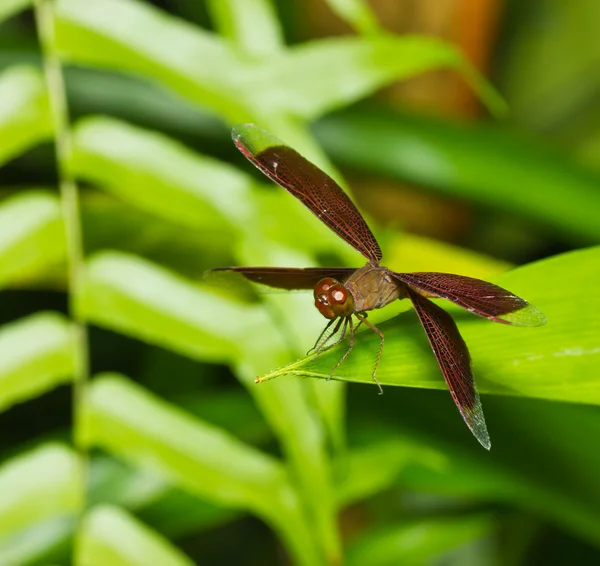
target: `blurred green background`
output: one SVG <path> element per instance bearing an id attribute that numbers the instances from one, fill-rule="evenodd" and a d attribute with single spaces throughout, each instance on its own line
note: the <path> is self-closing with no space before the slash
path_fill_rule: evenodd
<path id="1" fill-rule="evenodd" d="M 0 514 L 0 565 L 165 565 L 464 565 L 591 564 L 600 562 L 600 322 L 600 4 L 595 0 L 371 0 L 38 0 L 0 0 Z M 338 371 L 339 382 L 301 378 L 308 373 L 326 377 L 342 350 L 295 366 L 296 372 L 256 386 L 255 377 L 302 358 L 324 325 L 309 293 L 255 293 L 221 281 L 204 281 L 205 269 L 225 265 L 362 265 L 364 260 L 282 190 L 262 179 L 234 148 L 228 130 L 238 122 L 253 122 L 275 134 L 333 175 L 352 194 L 382 244 L 385 265 L 400 271 L 447 271 L 496 281 L 535 304 L 549 318 L 545 328 L 525 329 L 495 325 L 450 308 L 469 346 L 492 441 L 489 454 L 476 443 L 456 410 L 413 312 L 403 302 L 376 314 L 387 339 L 379 374 L 386 393 L 379 397 L 370 377 L 377 337 L 359 335 L 356 350 Z"/>

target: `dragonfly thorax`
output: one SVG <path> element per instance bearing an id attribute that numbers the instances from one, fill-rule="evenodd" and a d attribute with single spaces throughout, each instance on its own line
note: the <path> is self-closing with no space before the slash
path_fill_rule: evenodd
<path id="1" fill-rule="evenodd" d="M 315 287 L 314 291 L 315 305 L 321 314 L 326 318 L 331 319 L 350 316 L 354 311 L 354 300 L 352 295 L 348 289 L 342 284 L 332 278 L 327 277 L 319 281 Z"/>

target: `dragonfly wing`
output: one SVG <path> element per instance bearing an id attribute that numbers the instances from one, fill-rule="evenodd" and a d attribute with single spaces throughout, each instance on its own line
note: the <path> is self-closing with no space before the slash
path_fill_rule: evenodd
<path id="1" fill-rule="evenodd" d="M 245 157 L 264 174 L 299 200 L 324 223 L 337 234 L 373 263 L 379 263 L 382 255 L 379 245 L 363 217 L 348 196 L 332 178 L 274 136 L 252 124 L 242 124 L 233 128 L 232 137 L 235 144 Z"/>
<path id="2" fill-rule="evenodd" d="M 448 313 L 412 289 L 409 289 L 409 295 L 435 355 L 439 366 L 453 398 L 466 424 L 483 447 L 489 450 L 491 445 L 484 417 L 481 402 L 474 381 L 471 369 L 470 356 L 466 344 L 461 336 L 453 319 Z"/>
<path id="3" fill-rule="evenodd" d="M 321 279 L 330 277 L 342 283 L 346 281 L 356 270 L 356 268 L 330 267 L 294 268 L 262 267 L 221 267 L 210 270 L 216 272 L 234 272 L 240 274 L 245 278 L 250 281 L 272 287 L 289 290 L 308 289 L 312 290 Z"/>
<path id="4" fill-rule="evenodd" d="M 491 283 L 477 279 L 454 274 L 431 272 L 419 272 L 415 273 L 393 273 L 394 276 L 418 291 L 421 295 L 447 299 L 475 314 L 493 321 L 518 326 L 540 326 L 546 323 L 546 318 L 540 311 L 523 299 L 515 295 L 509 291 Z"/>

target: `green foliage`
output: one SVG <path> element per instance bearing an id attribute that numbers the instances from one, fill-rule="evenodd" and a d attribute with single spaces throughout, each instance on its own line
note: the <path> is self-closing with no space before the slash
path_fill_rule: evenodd
<path id="1" fill-rule="evenodd" d="M 3 543 L 0 547 L 0 559 L 3 564 L 26 564 L 44 545 L 53 545 L 70 526 L 83 497 L 82 485 L 76 456 L 69 447 L 52 443 L 46 443 L 3 464 L 0 468 L 0 488 L 3 494 L 0 506 L 0 539 Z"/>
<path id="2" fill-rule="evenodd" d="M 52 130 L 47 96 L 40 73 L 34 68 L 22 66 L 15 66 L 0 74 L 0 99 L 2 103 L 0 111 L 0 132 L 3 142 L 0 148 L 0 164 L 2 164 L 51 136 Z"/>
<path id="3" fill-rule="evenodd" d="M 424 519 L 396 525 L 389 525 L 374 532 L 369 533 L 359 542 L 349 548 L 348 559 L 347 563 L 351 566 L 357 566 L 365 564 L 376 566 L 383 566 L 402 563 L 415 564 L 425 563 L 442 553 L 473 540 L 488 536 L 493 531 L 493 522 L 489 516 L 468 516 L 463 518 L 441 519 Z"/>
<path id="4" fill-rule="evenodd" d="M 586 293 L 600 277 L 600 246 L 546 260 L 509 272 L 494 281 L 528 300 L 546 314 L 549 323 L 543 328 L 525 328 L 494 324 L 462 312 L 459 307 L 444 305 L 459 322 L 460 330 L 470 348 L 480 393 L 504 394 L 594 404 L 600 404 L 600 385 L 595 372 L 600 354 L 597 338 L 600 333 L 600 322 L 596 315 L 600 307 L 600 297 Z M 377 375 L 380 384 L 447 389 L 415 316 L 402 316 L 379 325 L 385 336 L 385 349 Z M 370 375 L 380 338 L 369 330 L 359 333 L 356 346 L 344 364 L 336 372 L 334 379 L 372 383 Z M 329 379 L 331 369 L 347 348 L 344 343 L 319 356 L 311 356 L 265 375 L 264 380 L 287 374 Z M 540 285 L 540 281 L 552 281 L 552 285 Z M 566 296 L 564 289 L 571 290 Z"/>
<path id="5" fill-rule="evenodd" d="M 600 176 L 590 170 L 582 169 L 577 163 L 542 146 L 532 144 L 509 133 L 477 125 L 461 126 L 408 115 L 391 117 L 385 114 L 368 112 L 355 114 L 342 121 L 338 117 L 324 121 L 318 130 L 334 156 L 347 164 L 391 177 L 432 187 L 443 193 L 464 198 L 481 205 L 546 224 L 549 232 L 557 231 L 577 242 L 599 243 L 600 239 L 600 225 L 597 221 L 596 211 L 600 206 L 600 195 L 597 189 Z M 372 140 L 378 140 L 375 147 Z"/>
<path id="6" fill-rule="evenodd" d="M 77 546 L 76 563 L 90 566 L 111 564 L 117 566 L 141 566 L 153 563 L 162 564 L 166 566 L 192 566 L 193 562 L 170 544 L 167 540 L 138 521 L 133 517 L 116 507 L 102 506 L 93 509 L 86 515 L 78 537 Z"/>
<path id="7" fill-rule="evenodd" d="M 0 357 L 2 364 L 0 371 L 0 409 L 5 409 L 18 402 L 32 398 L 63 383 L 72 379 L 74 370 L 72 333 L 69 321 L 57 313 L 37 313 L 4 326 L 0 331 Z"/>
<path id="8" fill-rule="evenodd" d="M 463 552 L 506 527 L 504 518 L 465 509 L 467 501 L 509 506 L 553 524 L 597 547 L 600 460 L 573 438 L 598 432 L 599 383 L 595 284 L 599 277 L 599 247 L 560 255 L 500 275 L 510 264 L 451 245 L 390 230 L 376 230 L 386 252 L 386 265 L 401 270 L 450 270 L 497 281 L 535 304 L 550 320 L 544 329 L 509 328 L 453 312 L 472 352 L 480 392 L 512 396 L 510 402 L 484 397 L 499 455 L 482 454 L 450 431 L 461 424 L 446 394 L 437 408 L 435 392 L 421 391 L 429 411 L 425 419 L 422 402 L 393 408 L 393 426 L 385 422 L 387 400 L 379 401 L 374 415 L 361 416 L 370 388 L 355 409 L 347 411 L 344 383 L 297 379 L 294 375 L 327 377 L 342 348 L 285 366 L 302 355 L 323 325 L 308 296 L 275 294 L 257 297 L 252 290 L 215 286 L 198 275 L 215 264 L 316 265 L 324 258 L 359 266 L 361 258 L 286 194 L 256 181 L 252 174 L 213 156 L 223 149 L 233 156 L 231 143 L 218 145 L 209 124 L 253 121 L 271 130 L 344 183 L 309 131 L 313 120 L 357 102 L 389 84 L 439 68 L 458 71 L 493 113 L 503 114 L 505 102 L 452 44 L 424 36 L 400 37 L 386 31 L 364 0 L 329 0 L 330 7 L 361 35 L 314 40 L 289 47 L 283 43 L 285 28 L 270 0 L 210 0 L 206 5 L 215 31 L 208 31 L 140 0 L 37 0 L 34 9 L 39 28 L 46 31 L 42 55 L 49 91 L 39 68 L 15 65 L 0 73 L 0 162 L 10 170 L 18 156 L 26 166 L 44 161 L 29 150 L 55 136 L 61 192 L 9 188 L 0 205 L 0 284 L 13 307 L 0 331 L 0 409 L 6 417 L 46 406 L 48 392 L 68 383 L 72 390 L 73 424 L 64 417 L 48 434 L 6 446 L 0 473 L 0 564 L 74 563 L 79 565 L 194 564 L 177 546 L 182 540 L 253 515 L 265 522 L 297 565 L 426 563 L 446 555 L 466 563 Z M 569 241 L 599 242 L 597 174 L 488 127 L 355 109 L 322 120 L 314 129 L 332 157 L 359 170 L 418 183 L 497 212 L 526 217 Z M 406 303 L 373 316 L 387 335 L 378 376 L 382 384 L 445 390 L 429 348 Z M 342 381 L 369 382 L 377 338 L 361 332 L 354 352 L 335 376 Z M 133 123 L 138 101 L 167 132 L 171 123 L 205 125 L 210 149 Z M 445 509 L 439 499 L 427 510 L 393 504 L 402 490 L 452 495 L 460 502 Z M 70 318 L 21 297 L 47 287 L 67 292 Z M 65 100 L 76 108 L 82 96 L 93 111 L 68 125 L 58 113 Z M 340 515 L 353 504 L 364 513 L 353 539 L 340 526 Z M 125 349 L 133 373 L 88 375 L 116 364 Z M 67 74 L 68 100 L 55 71 L 63 65 L 86 66 L 88 72 Z M 95 103 L 111 91 L 118 118 L 101 115 Z M 28 7 L 28 2 L 14 0 L 1 4 L 0 20 Z M 293 374 L 258 386 L 253 379 L 283 365 L 269 376 Z M 79 204 L 69 191 L 71 174 L 79 184 Z M 74 449 L 48 438 L 72 436 Z M 538 404 L 529 398 L 575 402 Z M 239 383 L 222 385 L 229 371 Z M 195 560 L 205 558 L 186 545 Z"/>
<path id="9" fill-rule="evenodd" d="M 66 247 L 64 229 L 60 213 L 60 203 L 54 195 L 39 191 L 29 191 L 4 200 L 0 207 L 0 285 L 33 283 L 54 267 L 63 267 L 66 254 Z"/>

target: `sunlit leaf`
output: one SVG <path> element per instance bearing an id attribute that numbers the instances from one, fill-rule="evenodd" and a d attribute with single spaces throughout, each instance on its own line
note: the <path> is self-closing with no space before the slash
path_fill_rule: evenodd
<path id="1" fill-rule="evenodd" d="M 307 119 L 313 119 L 337 108 L 347 105 L 371 94 L 385 85 L 437 68 L 453 68 L 466 73 L 485 102 L 494 112 L 501 113 L 506 109 L 504 103 L 493 89 L 480 77 L 473 72 L 458 51 L 451 45 L 435 38 L 415 36 L 399 37 L 391 35 L 372 37 L 329 38 L 302 44 L 291 49 L 287 55 L 256 71 L 256 84 L 250 89 L 251 93 L 257 92 L 257 103 L 268 109 L 280 108 Z M 258 89 L 259 84 L 268 84 L 269 88 Z"/>
<path id="2" fill-rule="evenodd" d="M 50 193 L 38 191 L 28 191 L 13 196 L 0 203 L 0 286 L 9 283 L 31 281 L 44 277 L 48 270 L 54 268 L 66 259 L 66 244 L 65 235 L 58 198 Z"/>
<path id="3" fill-rule="evenodd" d="M 386 266 L 396 271 L 409 272 L 436 272 L 459 273 L 467 276 L 484 279 L 501 274 L 512 267 L 509 263 L 445 242 L 409 233 L 403 233 L 395 238 L 386 249 L 385 260 Z"/>
<path id="4" fill-rule="evenodd" d="M 329 494 L 327 465 L 319 422 L 310 407 L 306 391 L 302 384 L 282 384 L 270 390 L 260 391 L 252 384 L 259 363 L 285 359 L 287 350 L 280 335 L 270 322 L 268 312 L 259 305 L 247 305 L 227 299 L 213 290 L 194 285 L 178 276 L 133 256 L 107 252 L 93 258 L 88 265 L 85 284 L 79 300 L 79 311 L 87 319 L 97 324 L 146 340 L 197 359 L 233 363 L 241 382 L 249 385 L 268 421 L 282 439 L 290 456 L 306 469 L 313 470 L 306 477 L 306 488 L 318 495 L 319 513 L 331 513 L 324 503 L 333 497 Z"/>
<path id="5" fill-rule="evenodd" d="M 5 325 L 0 330 L 0 409 L 4 409 L 14 404 L 34 397 L 72 379 L 74 368 L 74 348 L 70 323 L 63 316 L 56 313 L 39 313 Z"/>
<path id="6" fill-rule="evenodd" d="M 431 518 L 407 521 L 397 524 L 387 525 L 364 535 L 351 546 L 348 551 L 347 562 L 348 566 L 357 566 L 367 564 L 374 566 L 386 566 L 394 564 L 422 564 L 434 559 L 439 559 L 440 554 L 470 542 L 487 536 L 492 533 L 494 525 L 491 517 L 483 515 L 459 517 Z"/>
<path id="7" fill-rule="evenodd" d="M 59 0 L 57 14 L 57 42 L 63 57 L 72 61 L 141 73 L 155 79 L 185 96 L 212 108 L 231 121 L 236 122 L 289 113 L 306 118 L 314 117 L 368 95 L 387 84 L 434 68 L 449 67 L 461 71 L 483 100 L 494 112 L 502 113 L 506 107 L 497 93 L 477 74 L 454 48 L 440 40 L 424 37 L 396 37 L 389 35 L 373 37 L 329 39 L 317 41 L 294 48 L 282 56 L 260 62 L 251 61 L 215 35 L 189 25 L 155 9 L 132 0 L 98 0 L 90 8 L 75 0 Z M 199 66 L 195 62 L 200 58 L 206 63 Z"/>
<path id="8" fill-rule="evenodd" d="M 39 71 L 32 67 L 19 66 L 10 68 L 0 74 L 0 137 L 3 141 L 0 145 L 0 165 L 6 162 L 51 136 L 52 128 L 49 106 L 43 79 Z"/>
<path id="9" fill-rule="evenodd" d="M 0 501 L 0 539 L 16 534 L 21 530 L 53 517 L 72 517 L 81 504 L 82 491 L 76 456 L 72 450 L 59 444 L 45 444 L 22 455 L 6 461 L 0 468 L 0 490 L 2 494 Z"/>
<path id="10" fill-rule="evenodd" d="M 360 170 L 416 183 L 500 211 L 507 211 L 513 215 L 527 217 L 546 225 L 577 242 L 586 241 L 595 243 L 600 241 L 600 225 L 597 221 L 596 210 L 600 209 L 600 193 L 597 189 L 600 178 L 595 172 L 585 169 L 561 155 L 486 125 L 459 125 L 423 117 L 385 113 L 356 112 L 322 121 L 318 126 L 316 132 L 333 158 Z"/>
<path id="11" fill-rule="evenodd" d="M 230 230 L 224 223 L 212 228 L 201 223 L 196 227 L 188 226 L 145 211 L 107 193 L 88 189 L 81 196 L 82 220 L 84 224 L 84 249 L 91 255 L 102 250 L 116 248 L 122 251 L 139 255 L 175 271 L 194 280 L 201 280 L 206 270 L 225 261 L 231 254 L 231 239 L 224 237 Z M 204 243 L 208 241 L 214 242 L 210 247 Z"/>
<path id="12" fill-rule="evenodd" d="M 192 417 L 181 410 L 157 398 L 139 386 L 118 375 L 105 375 L 95 379 L 90 389 L 80 429 L 77 431 L 80 441 L 89 446 L 100 446 L 139 466 L 158 471 L 174 482 L 210 501 L 229 506 L 248 509 L 264 518 L 286 541 L 293 553 L 305 552 L 308 556 L 301 563 L 311 564 L 311 543 L 301 516 L 300 502 L 284 467 L 276 460 L 243 443 L 216 427 Z"/>
<path id="13" fill-rule="evenodd" d="M 547 316 L 547 326 L 539 328 L 511 327 L 492 323 L 462 312 L 453 305 L 447 309 L 452 312 L 469 347 L 480 392 L 524 396 L 587 403 L 600 404 L 600 375 L 598 371 L 600 323 L 596 314 L 600 308 L 600 298 L 591 292 L 600 276 L 600 247 L 561 255 L 520 268 L 494 279 L 496 283 L 526 298 Z M 431 388 L 446 388 L 416 317 L 410 313 L 379 325 L 386 337 L 384 353 L 377 374 L 381 384 Z M 336 373 L 336 379 L 370 383 L 374 357 L 380 340 L 372 333 L 366 331 L 358 336 L 356 348 Z M 327 378 L 346 346 L 342 344 L 318 357 L 310 357 L 268 374 L 266 379 L 289 373 L 297 375 Z"/>
<path id="14" fill-rule="evenodd" d="M 207 5 L 212 17 L 213 23 L 218 29 L 221 35 L 232 40 L 241 51 L 257 57 L 271 57 L 277 54 L 282 44 L 282 31 L 273 6 L 272 0 L 254 0 L 250 3 L 246 0 L 210 0 Z"/>
<path id="15" fill-rule="evenodd" d="M 227 217 L 232 221 L 245 222 L 253 202 L 247 203 L 247 191 L 252 184 L 252 179 L 228 164 L 194 153 L 177 142 L 159 134 L 137 128 L 109 118 L 89 118 L 79 122 L 74 134 L 75 153 L 74 158 L 74 171 L 82 178 L 100 185 L 141 208 L 188 226 L 202 226 L 207 230 L 227 230 Z"/>
<path id="16" fill-rule="evenodd" d="M 61 564 L 60 560 L 64 560 L 70 553 L 75 522 L 75 517 L 66 515 L 52 518 L 42 521 L 22 530 L 10 537 L 6 537 L 0 541 L 0 560 L 3 565 L 12 566 L 36 566 L 40 564 Z"/>
<path id="17" fill-rule="evenodd" d="M 140 208 L 176 223 L 216 233 L 209 243 L 213 247 L 216 238 L 229 244 L 233 251 L 239 243 L 232 236 L 245 234 L 253 238 L 249 245 L 255 256 L 262 251 L 258 244 L 261 236 L 267 239 L 265 254 L 275 247 L 275 241 L 303 251 L 319 250 L 331 253 L 349 247 L 338 239 L 284 191 L 263 189 L 246 173 L 218 160 L 197 154 L 164 135 L 135 127 L 114 119 L 94 117 L 81 120 L 75 128 L 73 169 L 79 178 L 92 182 Z"/>
<path id="18" fill-rule="evenodd" d="M 243 57 L 218 36 L 165 13 L 145 3 L 134 0 L 96 0 L 92 3 L 82 3 L 78 0 L 59 0 L 57 4 L 56 33 L 57 46 L 61 54 L 66 60 L 98 66 L 138 72 L 154 78 L 186 97 L 201 103 L 236 121 L 244 120 L 247 111 L 236 87 L 240 77 L 246 70 Z"/>
<path id="19" fill-rule="evenodd" d="M 85 517 L 81 529 L 78 534 L 76 549 L 75 564 L 82 566 L 105 566 L 109 564 L 116 566 L 146 566 L 150 564 L 160 564 L 166 566 L 191 566 L 195 563 L 157 532 L 148 527 L 120 508 L 111 506 L 100 506 L 92 509 Z"/>
<path id="20" fill-rule="evenodd" d="M 358 31 L 364 34 L 370 34 L 381 33 L 381 29 L 376 17 L 366 0 L 326 0 L 330 7 L 338 16 L 346 21 Z"/>
<path id="21" fill-rule="evenodd" d="M 238 303 L 218 294 L 215 290 L 195 285 L 179 276 L 136 256 L 114 252 L 104 252 L 93 257 L 88 264 L 84 287 L 79 300 L 79 310 L 90 321 L 137 337 L 198 359 L 217 361 L 234 360 L 242 348 L 247 348 L 249 340 L 257 352 L 268 349 L 278 339 L 273 332 L 268 332 L 269 325 L 268 314 L 259 306 L 252 306 Z M 261 328 L 260 334 L 252 330 L 257 328 Z"/>

